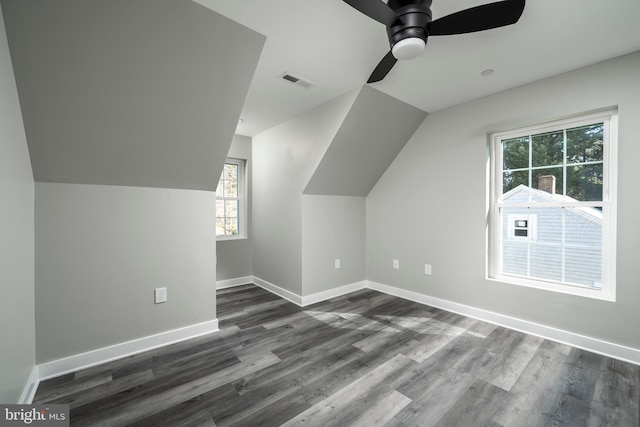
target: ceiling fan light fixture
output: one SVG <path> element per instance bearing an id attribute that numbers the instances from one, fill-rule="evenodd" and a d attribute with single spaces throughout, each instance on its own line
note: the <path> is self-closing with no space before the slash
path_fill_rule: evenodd
<path id="1" fill-rule="evenodd" d="M 421 38 L 415 37 L 411 37 L 398 41 L 392 48 L 392 53 L 395 58 L 399 60 L 405 60 L 412 59 L 416 57 L 421 54 L 424 50 L 426 45 L 425 41 Z"/>

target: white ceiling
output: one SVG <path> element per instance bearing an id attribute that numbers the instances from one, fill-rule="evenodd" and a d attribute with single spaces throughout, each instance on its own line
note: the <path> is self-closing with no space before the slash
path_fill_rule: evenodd
<path id="1" fill-rule="evenodd" d="M 471 34 L 430 38 L 425 52 L 418 58 L 408 61 L 399 61 L 384 81 L 372 84 L 374 88 L 426 111 L 431 112 L 527 83 L 628 53 L 640 50 L 640 0 L 529 0 L 520 21 L 512 26 Z M 267 37 L 241 116 L 244 122 L 238 125 L 237 133 L 252 136 L 300 113 L 364 84 L 375 66 L 389 49 L 384 26 L 361 14 L 341 0 L 193 0 Z M 432 5 L 433 19 L 467 8 L 490 2 L 481 0 L 434 0 Z M 304 89 L 279 78 L 285 71 L 318 84 L 313 89 Z M 486 69 L 494 69 L 495 73 L 485 78 L 479 74 Z"/>

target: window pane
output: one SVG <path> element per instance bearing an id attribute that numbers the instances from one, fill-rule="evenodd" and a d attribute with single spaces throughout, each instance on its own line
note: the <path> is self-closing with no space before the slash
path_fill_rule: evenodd
<path id="1" fill-rule="evenodd" d="M 523 137 L 517 138 L 502 141 L 503 155 L 503 169 L 507 170 L 524 168 L 528 168 L 529 164 L 529 141 L 528 137 Z"/>
<path id="2" fill-rule="evenodd" d="M 577 200 L 584 201 L 603 201 L 603 164 L 591 164 L 593 165 L 573 166 L 567 167 L 567 195 Z"/>
<path id="3" fill-rule="evenodd" d="M 537 169 L 532 171 L 532 187 L 550 194 L 562 194 L 563 190 L 563 167 L 555 167 L 551 168 Z"/>
<path id="4" fill-rule="evenodd" d="M 600 247 L 583 247 L 581 248 L 567 247 L 565 257 L 565 280 L 566 282 L 594 288 L 601 288 L 602 283 L 602 251 Z"/>
<path id="5" fill-rule="evenodd" d="M 545 280 L 562 281 L 562 245 L 551 245 L 533 242 L 531 246 L 530 273 L 530 277 Z"/>
<path id="6" fill-rule="evenodd" d="M 225 215 L 225 205 L 224 200 L 216 200 L 216 218 L 224 217 Z"/>
<path id="7" fill-rule="evenodd" d="M 600 288 L 602 280 L 602 236 L 603 232 L 602 223 L 602 213 L 599 209 L 587 207 L 575 208 L 565 208 L 565 282 L 596 288 Z"/>
<path id="8" fill-rule="evenodd" d="M 240 203 L 236 200 L 226 200 L 225 202 L 224 200 L 225 206 L 225 216 L 228 217 L 238 217 L 238 203 Z"/>
<path id="9" fill-rule="evenodd" d="M 503 240 L 501 244 L 502 272 L 501 273 L 526 277 L 528 273 L 528 241 L 507 240 Z"/>
<path id="10" fill-rule="evenodd" d="M 572 246 L 595 247 L 601 247 L 602 243 L 602 213 L 599 209 L 587 207 L 575 208 L 566 207 L 565 209 L 565 241 L 567 245 Z"/>
<path id="11" fill-rule="evenodd" d="M 505 171 L 503 174 L 503 194 L 521 185 L 528 186 L 529 178 L 529 174 L 528 169 L 524 171 Z"/>
<path id="12" fill-rule="evenodd" d="M 223 179 L 231 181 L 236 179 L 238 174 L 238 165 L 234 164 L 225 164 L 223 172 Z"/>
<path id="13" fill-rule="evenodd" d="M 216 235 L 218 236 L 222 236 L 226 234 L 225 231 L 224 218 L 216 218 Z"/>
<path id="14" fill-rule="evenodd" d="M 237 235 L 238 233 L 238 219 L 234 217 L 229 217 L 225 218 L 225 227 L 226 235 Z"/>
<path id="15" fill-rule="evenodd" d="M 531 210 L 531 215 L 535 215 L 537 222 L 537 235 L 536 235 L 538 243 L 546 245 L 562 245 L 562 237 L 563 209 L 555 207 L 539 207 L 529 209 Z"/>
<path id="16" fill-rule="evenodd" d="M 238 197 L 237 179 L 233 178 L 235 179 L 225 180 L 224 183 L 224 194 L 223 192 L 224 197 L 229 198 L 234 198 Z"/>
<path id="17" fill-rule="evenodd" d="M 557 165 L 561 165 L 563 161 L 564 132 L 561 130 L 535 135 L 532 136 L 532 167 Z"/>
<path id="18" fill-rule="evenodd" d="M 567 163 L 578 163 L 598 161 L 603 161 L 603 135 L 604 125 L 600 123 L 587 126 L 569 129 L 567 131 Z"/>

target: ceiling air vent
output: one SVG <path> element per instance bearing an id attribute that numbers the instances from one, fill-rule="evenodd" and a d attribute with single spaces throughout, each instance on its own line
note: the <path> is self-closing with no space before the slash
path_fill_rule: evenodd
<path id="1" fill-rule="evenodd" d="M 316 83 L 314 83 L 306 79 L 285 72 L 285 73 L 279 77 L 286 81 L 306 89 L 308 89 L 312 88 L 316 86 Z"/>

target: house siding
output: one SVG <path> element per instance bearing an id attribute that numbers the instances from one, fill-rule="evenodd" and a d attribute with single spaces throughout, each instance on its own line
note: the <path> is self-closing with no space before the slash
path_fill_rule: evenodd
<path id="1" fill-rule="evenodd" d="M 505 207 L 502 211 L 502 237 L 501 241 L 502 271 L 507 274 L 557 281 L 597 288 L 601 287 L 602 267 L 602 225 L 601 212 L 594 208 L 574 208 L 542 207 L 529 208 L 519 207 Z M 529 193 L 533 202 L 545 202 L 549 200 L 550 195 L 521 185 L 506 195 L 504 200 L 513 203 L 524 203 L 529 201 Z M 512 237 L 509 221 L 510 216 L 529 216 L 529 238 Z M 564 249 L 562 243 L 563 215 L 564 217 Z"/>

